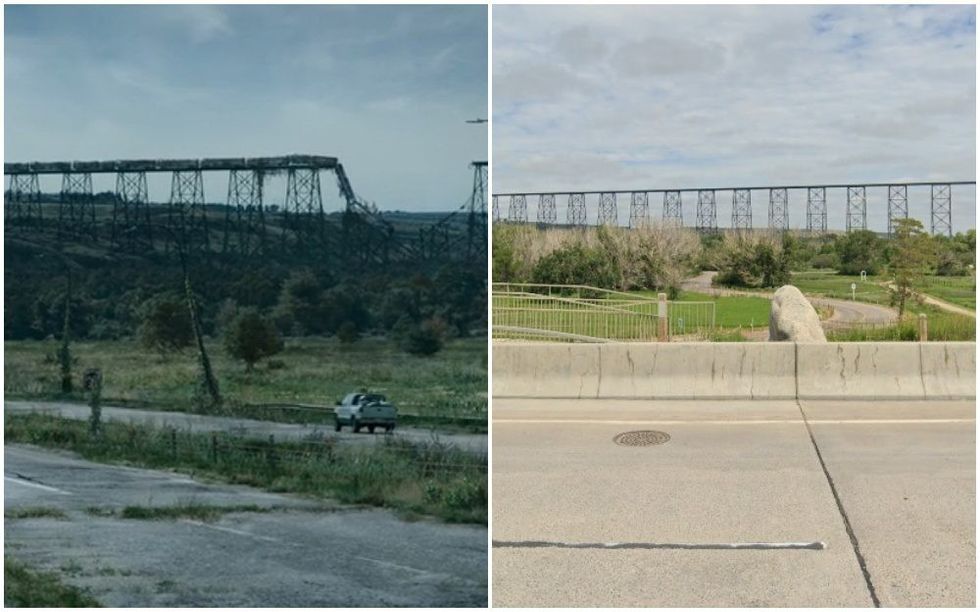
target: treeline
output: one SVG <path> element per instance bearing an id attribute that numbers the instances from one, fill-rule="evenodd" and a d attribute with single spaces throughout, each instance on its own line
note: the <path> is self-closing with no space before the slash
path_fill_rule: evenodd
<path id="1" fill-rule="evenodd" d="M 237 265 L 189 265 L 189 276 L 197 302 L 203 333 L 212 336 L 220 336 L 241 313 L 254 313 L 270 323 L 281 336 L 341 336 L 350 342 L 365 334 L 399 334 L 407 337 L 431 329 L 441 338 L 482 333 L 486 325 L 486 270 L 471 270 L 463 263 L 448 263 L 433 273 L 385 268 L 357 274 L 327 266 L 296 267 L 267 260 L 256 266 L 254 261 Z M 5 338 L 9 340 L 60 337 L 65 319 L 66 301 L 70 309 L 70 332 L 74 339 L 108 340 L 140 337 L 149 322 L 176 319 L 176 335 L 182 337 L 186 313 L 183 275 L 179 265 L 161 255 L 138 258 L 107 258 L 75 253 L 67 255 L 51 254 L 27 244 L 6 243 Z"/>
<path id="2" fill-rule="evenodd" d="M 641 289 L 667 292 L 672 298 L 678 294 L 682 279 L 703 270 L 718 270 L 716 282 L 723 285 L 745 287 L 775 287 L 789 282 L 791 272 L 815 269 L 833 269 L 843 275 L 880 274 L 894 268 L 899 251 L 895 240 L 864 230 L 838 234 L 808 235 L 802 232 L 728 232 L 700 235 L 691 229 L 657 225 L 635 229 L 615 227 L 569 228 L 540 228 L 530 225 L 497 224 L 493 234 L 493 281 L 498 282 L 516 282 L 587 285 L 624 291 Z M 971 230 L 951 237 L 923 235 L 916 248 L 922 251 L 927 273 L 950 276 L 968 275 L 976 257 L 976 232 Z"/>

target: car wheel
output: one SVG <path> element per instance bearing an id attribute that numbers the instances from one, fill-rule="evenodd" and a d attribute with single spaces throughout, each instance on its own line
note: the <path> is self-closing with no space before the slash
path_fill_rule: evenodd
<path id="1" fill-rule="evenodd" d="M 368 428 L 369 433 L 373 434 L 375 430 L 375 425 L 369 425 Z"/>
<path id="2" fill-rule="evenodd" d="M 352 428 L 354 433 L 359 433 L 361 426 L 357 421 L 356 419 L 352 418 L 351 422 Z"/>
<path id="3" fill-rule="evenodd" d="M 389 425 L 385 427 L 385 429 L 386 433 L 390 433 L 394 430 L 395 426 L 393 425 Z"/>

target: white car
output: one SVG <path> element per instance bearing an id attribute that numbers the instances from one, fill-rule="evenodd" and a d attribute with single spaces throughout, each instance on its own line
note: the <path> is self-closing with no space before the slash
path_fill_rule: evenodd
<path id="1" fill-rule="evenodd" d="M 354 433 L 358 433 L 362 427 L 366 427 L 372 434 L 376 427 L 383 427 L 386 432 L 390 432 L 394 430 L 397 418 L 397 410 L 395 406 L 388 402 L 384 395 L 367 393 L 350 393 L 335 407 L 335 431 L 340 431 L 344 425 L 349 425 Z"/>

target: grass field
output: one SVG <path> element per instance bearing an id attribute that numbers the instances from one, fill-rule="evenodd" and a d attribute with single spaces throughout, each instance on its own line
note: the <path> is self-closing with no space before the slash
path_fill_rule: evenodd
<path id="1" fill-rule="evenodd" d="M 681 292 L 678 300 L 689 301 L 710 301 L 715 303 L 715 319 L 716 327 L 726 329 L 761 327 L 768 326 L 771 303 L 770 299 L 762 297 L 736 296 L 715 296 L 692 292 Z"/>
<path id="2" fill-rule="evenodd" d="M 971 277 L 950 277 L 928 276 L 916 287 L 919 291 L 954 304 L 976 310 L 976 295 L 975 280 Z"/>
<path id="3" fill-rule="evenodd" d="M 801 272 L 793 274 L 790 282 L 806 294 L 834 298 L 850 300 L 852 296 L 850 287 L 852 283 L 856 285 L 854 296 L 855 300 L 887 306 L 890 304 L 890 292 L 879 284 L 889 279 L 881 276 L 868 276 L 864 281 L 858 276 L 839 275 L 835 273 L 817 272 Z"/>
<path id="4" fill-rule="evenodd" d="M 431 357 L 410 356 L 383 339 L 367 338 L 347 347 L 332 339 L 286 339 L 285 351 L 259 364 L 253 372 L 247 374 L 242 363 L 231 360 L 217 341 L 207 345 L 223 396 L 233 405 L 249 405 L 287 403 L 331 406 L 346 393 L 362 388 L 387 394 L 403 415 L 486 419 L 487 403 L 486 339 L 481 337 L 450 341 L 442 351 Z M 190 350 L 164 358 L 132 341 L 73 342 L 74 374 L 78 388 L 84 370 L 93 366 L 103 369 L 103 402 L 142 405 L 161 408 L 187 410 L 192 404 L 198 379 L 196 355 Z M 51 398 L 60 396 L 58 367 L 54 356 L 58 343 L 53 341 L 5 341 L 4 390 L 6 397 Z M 264 409 L 272 415 L 273 408 L 252 409 L 240 415 L 261 418 Z"/>
<path id="5" fill-rule="evenodd" d="M 435 516 L 451 522 L 485 523 L 487 519 L 488 474 L 486 458 L 437 442 L 413 444 L 385 437 L 385 443 L 364 447 L 323 443 L 269 442 L 111 422 L 104 424 L 102 436 L 94 437 L 89 434 L 88 423 L 38 414 L 6 415 L 4 424 L 5 442 L 24 443 L 76 452 L 88 460 L 178 471 L 195 476 L 257 487 L 276 492 L 296 493 L 316 498 L 391 508 L 411 514 Z M 123 518 L 148 518 L 146 512 L 130 511 L 140 515 Z"/>

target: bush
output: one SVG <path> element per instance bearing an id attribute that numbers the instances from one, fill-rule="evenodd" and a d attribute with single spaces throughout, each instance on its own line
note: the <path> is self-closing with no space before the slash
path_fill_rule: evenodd
<path id="1" fill-rule="evenodd" d="M 884 243 L 874 232 L 867 230 L 857 230 L 838 237 L 835 247 L 840 263 L 837 271 L 843 275 L 859 275 L 863 270 L 869 275 L 877 275 L 883 262 Z"/>
<path id="2" fill-rule="evenodd" d="M 227 330 L 225 336 L 225 347 L 230 355 L 245 362 L 247 371 L 251 371 L 255 363 L 265 357 L 273 355 L 281 351 L 284 346 L 275 326 L 268 320 L 264 318 L 253 308 L 248 308 L 240 311 Z"/>
<path id="3" fill-rule="evenodd" d="M 541 258 L 534 267 L 532 274 L 532 282 L 546 284 L 571 285 L 586 285 L 601 288 L 610 288 L 616 285 L 618 272 L 610 260 L 602 251 L 579 244 L 572 244 L 556 250 Z"/>
<path id="4" fill-rule="evenodd" d="M 341 343 L 346 344 L 351 344 L 355 342 L 359 339 L 360 335 L 356 324 L 350 321 L 346 321 L 341 324 L 337 331 L 337 336 Z"/>
<path id="5" fill-rule="evenodd" d="M 146 301 L 141 308 L 142 323 L 139 330 L 140 341 L 145 347 L 157 351 L 163 355 L 173 351 L 178 351 L 191 345 L 194 340 L 193 329 L 186 301 L 176 293 L 166 293 Z"/>
<path id="6" fill-rule="evenodd" d="M 810 263 L 811 267 L 818 269 L 832 269 L 837 267 L 838 263 L 837 257 L 835 255 L 828 253 L 822 253 L 813 257 Z"/>
<path id="7" fill-rule="evenodd" d="M 432 318 L 424 321 L 420 324 L 412 327 L 404 334 L 401 340 L 401 347 L 408 353 L 419 356 L 430 356 L 442 350 L 447 329 L 446 325 L 441 319 Z"/>
<path id="8" fill-rule="evenodd" d="M 726 237 L 723 247 L 722 260 L 719 266 L 719 272 L 714 281 L 718 285 L 743 287 L 774 287 L 783 285 L 789 282 L 789 264 L 785 251 L 778 247 L 770 237 L 765 237 L 739 234 Z"/>

